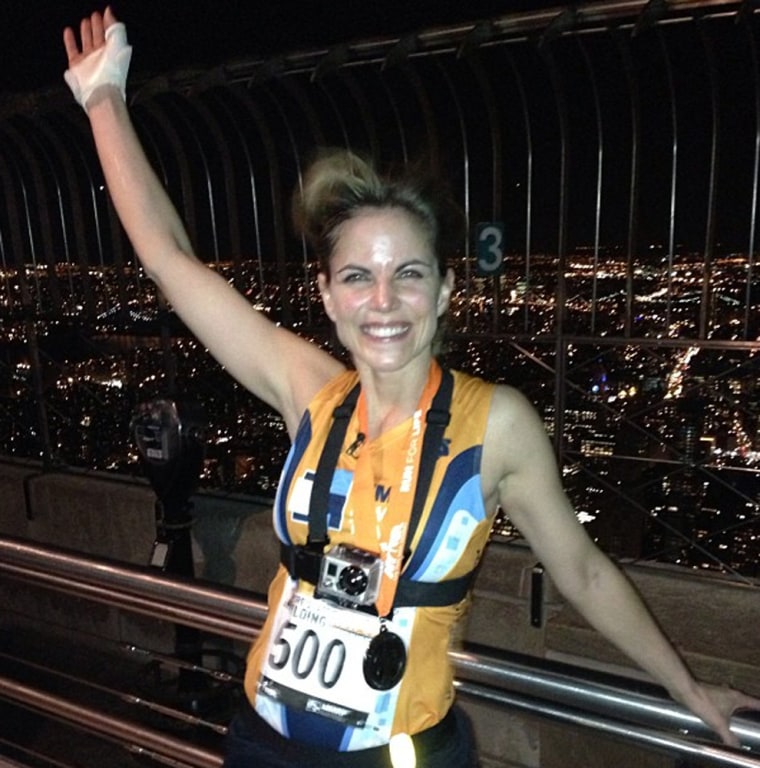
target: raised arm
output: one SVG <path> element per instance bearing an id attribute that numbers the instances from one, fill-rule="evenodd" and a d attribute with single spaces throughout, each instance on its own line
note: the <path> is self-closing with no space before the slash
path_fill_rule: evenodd
<path id="1" fill-rule="evenodd" d="M 167 193 L 147 159 L 131 122 L 124 96 L 130 52 L 124 29 L 108 7 L 103 15 L 97 12 L 80 22 L 80 44 L 71 28 L 64 30 L 64 43 L 69 65 L 66 78 L 76 99 L 86 110 L 109 193 L 121 221 L 146 272 L 194 334 L 242 385 L 283 414 L 292 435 L 302 412 L 316 390 L 343 368 L 338 362 L 317 347 L 270 322 L 220 276 L 196 258 L 186 230 Z"/>
<path id="2" fill-rule="evenodd" d="M 673 698 L 691 710 L 720 735 L 724 742 L 737 747 L 738 741 L 729 728 L 730 717 L 736 709 L 760 707 L 760 701 L 729 688 L 700 684 L 693 677 L 627 578 L 591 540 L 578 521 L 562 488 L 553 453 L 543 425 L 529 402 L 514 389 L 498 388 L 492 409 L 484 455 L 484 466 L 497 486 L 498 501 L 524 536 L 562 593 L 593 627 L 612 642 L 668 690 Z"/>

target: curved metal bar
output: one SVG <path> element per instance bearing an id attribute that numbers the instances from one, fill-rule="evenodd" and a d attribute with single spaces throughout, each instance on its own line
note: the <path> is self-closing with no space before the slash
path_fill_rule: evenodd
<path id="1" fill-rule="evenodd" d="M 38 276 L 38 268 L 44 265 L 48 291 L 44 293 L 49 299 L 56 315 L 61 316 L 63 304 L 54 257 L 55 249 L 53 245 L 52 233 L 54 229 L 54 218 L 47 181 L 52 183 L 59 214 L 61 210 L 61 183 L 46 148 L 38 140 L 35 147 L 32 143 L 39 135 L 28 125 L 16 125 L 16 121 L 12 119 L 3 124 L 6 134 L 14 142 L 20 157 L 23 157 L 30 174 L 35 193 L 36 207 L 41 220 L 34 224 L 29 220 L 28 235 L 36 281 Z M 37 301 L 42 315 L 47 314 L 51 308 L 41 295 Z M 40 261 L 38 262 L 38 240 L 40 245 Z M 61 228 L 65 227 L 61 216 Z"/>
<path id="2" fill-rule="evenodd" d="M 716 62 L 712 43 L 703 20 L 697 19 L 698 28 L 703 45 L 708 76 L 712 117 L 712 128 L 710 158 L 710 175 L 708 189 L 708 202 L 706 214 L 705 242 L 703 257 L 703 273 L 698 334 L 699 339 L 708 338 L 710 307 L 712 299 L 712 265 L 714 256 L 719 155 L 718 142 L 720 131 L 719 87 Z"/>
<path id="3" fill-rule="evenodd" d="M 634 290 L 633 279 L 638 221 L 639 183 L 641 132 L 641 109 L 639 93 L 639 87 L 628 41 L 618 30 L 613 35 L 617 43 L 628 85 L 629 91 L 631 130 L 631 149 L 629 191 L 628 227 L 626 243 L 626 299 L 623 337 L 630 338 L 633 333 L 633 308 Z"/>
<path id="4" fill-rule="evenodd" d="M 183 124 L 192 143 L 193 158 L 200 158 L 203 172 L 202 176 L 208 200 L 208 214 L 210 226 L 214 262 L 219 262 L 220 256 L 214 182 L 209 166 L 209 159 L 202 138 L 198 135 L 197 125 L 187 113 L 191 104 L 189 99 L 180 97 L 175 93 L 170 92 L 172 100 L 160 105 L 155 101 L 156 110 L 155 114 L 162 121 L 162 125 L 166 128 L 177 119 Z M 196 163 L 191 164 L 185 157 L 187 153 L 180 139 L 177 148 L 180 152 L 181 162 L 188 168 L 189 195 L 192 200 L 192 191 L 195 187 L 190 170 Z M 155 103 L 150 100 L 143 103 L 148 105 Z M 171 117 L 168 113 L 171 108 Z"/>
<path id="5" fill-rule="evenodd" d="M 37 268 L 38 264 L 36 239 L 36 228 L 33 222 L 32 210 L 34 206 L 34 191 L 43 211 L 44 218 L 48 223 L 46 194 L 40 189 L 41 181 L 38 174 L 32 173 L 32 183 L 31 187 L 19 161 L 21 156 L 25 155 L 28 151 L 23 141 L 19 144 L 19 134 L 10 123 L 1 123 L 0 132 L 1 143 L 10 148 L 12 157 L 11 161 L 20 184 L 23 204 L 20 208 L 23 212 L 23 225 L 19 218 L 19 232 L 23 231 L 32 265 L 32 276 L 35 285 L 37 313 L 42 311 L 42 298 L 43 294 L 40 284 Z M 21 259 L 20 270 L 26 271 L 26 265 Z M 30 158 L 26 157 L 28 166 Z"/>
<path id="6" fill-rule="evenodd" d="M 309 144 L 310 148 L 324 146 L 326 142 L 320 121 L 314 106 L 304 91 L 299 78 L 293 77 L 280 77 L 277 81 L 300 109 L 305 117 L 312 139 Z M 282 100 L 276 97 L 265 81 L 260 88 L 269 96 L 271 102 L 278 111 L 286 125 L 296 164 L 298 190 L 302 190 L 303 174 L 303 165 L 291 121 L 289 117 L 290 112 L 284 106 Z M 301 234 L 300 245 L 304 277 L 307 281 L 313 279 L 309 272 L 308 260 L 309 254 L 305 237 Z M 307 290 L 307 322 L 312 325 L 314 321 L 311 290 Z M 300 125 L 303 121 L 295 120 L 296 124 Z"/>
<path id="7" fill-rule="evenodd" d="M 64 145 L 61 135 L 48 120 L 39 120 L 38 126 L 41 133 L 54 149 L 57 158 L 63 169 L 71 214 L 68 218 L 62 210 L 61 215 L 63 231 L 64 253 L 67 263 L 71 263 L 74 256 L 78 264 L 84 308 L 91 317 L 97 316 L 97 311 L 85 245 L 84 209 L 82 203 L 83 196 L 80 191 L 80 186 L 74 166 L 70 149 Z M 74 237 L 72 243 L 71 233 Z"/>
<path id="8" fill-rule="evenodd" d="M 21 297 L 22 315 L 31 315 L 31 294 L 29 290 L 24 266 L 22 233 L 23 229 L 20 213 L 26 206 L 26 192 L 23 182 L 18 176 L 15 165 L 10 156 L 6 157 L 7 145 L 0 141 L 0 187 L 3 193 L 0 199 L 5 201 L 9 225 L 9 251 L 15 256 L 12 265 L 5 260 L 5 247 L 3 251 L 4 268 L 18 270 Z M 18 178 L 17 184 L 12 182 Z"/>
<path id="9" fill-rule="evenodd" d="M 323 146 L 326 142 L 324 134 L 319 117 L 312 103 L 302 87 L 298 78 L 294 77 L 282 77 L 277 80 L 278 84 L 282 84 L 286 90 L 302 110 L 308 124 L 316 146 Z"/>
<path id="10" fill-rule="evenodd" d="M 602 191 L 604 160 L 604 135 L 601 104 L 596 74 L 583 38 L 579 36 L 577 39 L 591 87 L 594 105 L 594 112 L 596 128 L 597 146 L 596 181 L 594 232 L 593 255 L 593 268 L 590 328 L 590 333 L 594 335 L 596 328 L 596 314 L 598 295 L 598 270 L 600 250 L 600 236 L 602 201 Z"/>
<path id="11" fill-rule="evenodd" d="M 196 203 L 193 195 L 194 185 L 191 167 L 183 142 L 176 128 L 184 119 L 184 114 L 178 118 L 170 117 L 167 113 L 167 105 L 161 104 L 157 98 L 144 98 L 132 108 L 134 125 L 150 140 L 155 152 L 155 160 L 159 163 L 164 174 L 164 181 L 168 188 L 168 176 L 163 161 L 162 153 L 152 131 L 148 127 L 146 117 L 154 119 L 172 149 L 171 156 L 178 168 L 183 207 L 180 214 L 188 230 L 191 241 L 198 243 L 198 216 Z M 166 298 L 158 291 L 157 300 L 161 330 L 161 345 L 167 392 L 175 392 L 177 382 L 177 367 L 176 354 L 171 342 L 167 324 L 162 318 L 167 307 Z M 213 206 L 213 191 L 206 156 L 202 150 L 196 132 L 190 128 L 191 137 L 197 144 L 206 174 L 208 197 L 212 222 L 212 234 L 214 257 L 218 259 L 218 244 Z"/>
<path id="12" fill-rule="evenodd" d="M 193 236 L 197 229 L 197 213 L 193 195 L 192 172 L 181 140 L 172 120 L 168 118 L 156 98 L 140 100 L 139 110 L 134 110 L 134 117 L 139 121 L 139 111 L 152 117 L 160 127 L 163 135 L 172 148 L 172 156 L 178 167 L 180 188 L 182 196 L 183 209 L 181 212 L 183 220 Z"/>
<path id="13" fill-rule="evenodd" d="M 460 97 L 452 81 L 449 73 L 439 57 L 433 58 L 448 90 L 451 100 L 454 105 L 462 146 L 462 167 L 464 183 L 463 195 L 464 199 L 465 235 L 464 249 L 465 283 L 465 327 L 469 328 L 471 324 L 471 302 L 470 298 L 471 284 L 471 263 L 470 234 L 472 222 L 471 199 L 471 184 L 469 139 L 468 132 Z"/>
<path id="14" fill-rule="evenodd" d="M 270 102 L 276 110 L 284 124 L 296 169 L 298 191 L 302 192 L 303 176 L 303 165 L 298 144 L 289 114 L 283 107 L 281 100 L 277 99 L 266 86 L 262 85 L 261 90 L 269 96 Z M 306 306 L 307 314 L 306 322 L 310 327 L 314 321 L 310 285 L 313 278 L 309 271 L 309 254 L 305 238 L 302 234 L 300 240 L 302 272 L 306 290 L 305 294 L 307 298 Z"/>
<path id="15" fill-rule="evenodd" d="M 219 217 L 219 223 L 217 223 L 216 201 L 213 192 L 212 178 L 207 161 L 204 161 L 207 174 L 207 190 L 209 194 L 209 206 L 214 238 L 216 259 L 229 260 L 239 263 L 243 251 L 240 224 L 239 202 L 234 182 L 234 163 L 228 140 L 223 131 L 213 110 L 209 109 L 201 98 L 194 94 L 193 98 L 183 101 L 184 106 L 195 111 L 200 117 L 212 135 L 214 149 L 221 161 L 223 182 L 225 194 L 224 215 Z M 227 223 L 231 249 L 229 253 L 221 253 L 219 246 L 219 227 Z M 204 147 L 204 142 L 195 134 L 199 148 Z M 195 121 L 188 118 L 187 125 L 194 125 Z"/>
<path id="16" fill-rule="evenodd" d="M 526 146 L 525 156 L 526 160 L 525 229 L 525 265 L 526 299 L 524 303 L 523 330 L 527 334 L 530 329 L 530 298 L 532 291 L 531 285 L 532 233 L 532 222 L 534 145 L 530 112 L 523 78 L 515 62 L 508 49 L 504 48 L 504 53 L 510 66 L 518 93 L 524 127 Z"/>
<path id="17" fill-rule="evenodd" d="M 466 46 L 466 53 L 461 56 L 468 63 L 474 74 L 480 90 L 488 118 L 489 131 L 491 139 L 491 175 L 492 187 L 491 214 L 492 220 L 500 220 L 503 209 L 503 145 L 501 123 L 495 106 L 496 102 L 496 95 L 487 73 L 478 54 L 478 48 L 473 46 Z M 492 324 L 494 331 L 498 333 L 501 304 L 501 272 L 494 276 L 492 283 L 493 297 L 493 311 Z"/>
<path id="18" fill-rule="evenodd" d="M 667 296 L 665 326 L 665 334 L 670 336 L 672 323 L 672 298 L 675 246 L 676 211 L 679 150 L 678 131 L 678 115 L 676 101 L 675 81 L 671 59 L 661 28 L 657 28 L 658 40 L 665 65 L 666 79 L 670 101 L 670 119 L 672 135 L 671 148 L 671 177 L 669 223 L 668 246 L 668 263 Z"/>
<path id="19" fill-rule="evenodd" d="M 355 78 L 347 68 L 341 67 L 337 73 L 339 77 L 345 84 L 347 90 L 356 104 L 369 144 L 369 150 L 372 158 L 379 158 L 379 141 L 376 126 L 376 121 L 373 120 L 371 107 L 363 91 L 359 86 Z"/>
<path id="20" fill-rule="evenodd" d="M 115 267 L 117 305 L 125 319 L 128 314 L 129 299 L 130 293 L 141 300 L 140 290 L 130 291 L 127 284 L 129 279 L 124 270 L 126 237 L 109 195 L 106 190 L 99 164 L 94 153 L 94 145 L 88 121 L 81 109 L 77 107 L 50 115 L 50 125 L 46 127 L 47 133 L 56 136 L 56 140 L 65 146 L 72 158 L 73 167 L 85 175 L 89 201 L 71 199 L 72 215 L 77 242 L 80 267 L 86 275 L 93 316 L 102 315 L 113 311 L 111 291 L 103 288 L 102 281 L 97 291 L 92 272 L 96 264 L 104 271 L 107 265 Z M 88 212 L 94 225 L 92 229 L 96 244 L 96 253 L 92 254 L 86 231 L 89 227 Z M 90 260 L 93 255 L 97 258 L 97 263 Z"/>
<path id="21" fill-rule="evenodd" d="M 415 119 L 423 118 L 425 127 L 425 134 L 427 138 L 426 153 L 433 167 L 438 167 L 440 160 L 440 145 L 433 108 L 430 97 L 422 82 L 421 78 L 413 65 L 413 59 L 409 58 L 395 58 L 391 60 L 386 59 L 383 71 L 388 73 L 397 72 L 404 76 L 416 97 L 420 112 L 415 114 Z"/>
<path id="22" fill-rule="evenodd" d="M 342 144 L 347 149 L 351 150 L 351 143 L 348 130 L 342 114 L 332 94 L 325 85 L 326 71 L 318 75 L 314 74 L 312 77 L 312 83 L 316 84 L 329 105 L 334 116 L 340 133 L 342 137 Z"/>
<path id="23" fill-rule="evenodd" d="M 401 149 L 401 156 L 404 163 L 409 161 L 409 152 L 406 133 L 399 106 L 386 76 L 386 71 L 390 68 L 398 66 L 408 67 L 408 56 L 417 48 L 417 38 L 413 34 L 397 42 L 379 66 L 379 81 L 390 105 L 398 132 Z"/>
<path id="24" fill-rule="evenodd" d="M 14 303 L 12 294 L 11 279 L 11 269 L 9 266 L 6 251 L 5 240 L 2 227 L 0 227 L 0 266 L 5 294 L 4 298 L 0 303 L 4 303 L 8 311 L 8 315 L 11 315 Z"/>
<path id="25" fill-rule="evenodd" d="M 539 48 L 548 70 L 554 95 L 559 124 L 560 134 L 559 212 L 557 253 L 558 257 L 555 321 L 556 344 L 554 418 L 553 438 L 555 453 L 560 463 L 563 449 L 565 408 L 565 386 L 567 363 L 567 344 L 564 335 L 567 293 L 566 280 L 567 256 L 567 234 L 569 139 L 569 122 L 568 111 L 564 88 L 552 49 L 552 37 L 548 33 L 542 38 Z"/>
<path id="26" fill-rule="evenodd" d="M 18 178 L 20 201 L 14 193 L 7 196 L 7 201 L 11 235 L 11 246 L 18 255 L 15 267 L 19 279 L 22 307 L 22 313 L 27 349 L 29 356 L 40 441 L 39 450 L 45 467 L 51 465 L 53 456 L 42 374 L 37 328 L 33 315 L 32 299 L 26 275 L 26 266 L 23 260 L 22 225 L 20 211 L 24 210 L 28 224 L 29 205 L 28 194 L 23 178 L 11 158 L 5 156 L 3 151 L 8 145 L 0 141 L 0 178 L 7 191 L 10 186 L 8 179 L 13 176 Z M 14 200 L 21 204 L 13 206 Z"/>
<path id="27" fill-rule="evenodd" d="M 256 173 L 246 133 L 242 128 L 239 121 L 235 118 L 229 103 L 233 98 L 230 93 L 236 86 L 223 90 L 219 89 L 213 89 L 204 94 L 206 98 L 214 101 L 217 109 L 223 110 L 229 117 L 229 124 L 234 130 L 239 142 L 238 146 L 241 151 L 247 173 L 247 184 L 250 191 L 250 196 L 253 219 L 254 238 L 256 249 L 256 261 L 258 269 L 259 288 L 258 290 L 259 296 L 263 295 L 266 282 L 263 266 L 263 251 Z"/>
<path id="28" fill-rule="evenodd" d="M 401 118 L 401 112 L 396 99 L 387 81 L 382 72 L 378 73 L 378 81 L 382 90 L 386 97 L 393 116 L 393 122 L 396 127 L 398 133 L 401 152 L 401 158 L 403 163 L 407 163 L 409 159 L 408 145 L 405 127 Z"/>
<path id="29" fill-rule="evenodd" d="M 167 169 L 165 155 L 162 151 L 155 135 L 157 129 L 150 125 L 150 111 L 142 109 L 142 101 L 130 106 L 131 118 L 152 167 L 168 191 L 170 177 Z M 123 244 L 128 242 L 110 196 L 107 195 L 112 241 L 114 245 L 116 263 L 123 265 L 125 261 Z M 144 279 L 144 272 L 133 248 L 130 248 L 132 271 L 135 288 L 132 293 L 141 313 L 145 312 L 144 302 L 147 291 L 143 284 L 153 285 L 149 279 Z M 170 354 L 163 350 L 167 356 L 166 369 L 170 384 L 174 375 L 173 365 L 170 361 Z M 165 299 L 157 289 L 152 288 L 148 290 L 156 290 L 156 303 L 159 308 L 165 308 Z"/>
<path id="30" fill-rule="evenodd" d="M 75 703 L 63 697 L 48 693 L 0 675 L 0 696 L 42 713 L 75 725 L 87 731 L 112 741 L 116 741 L 137 752 L 149 750 L 160 756 L 172 759 L 172 764 L 177 765 L 177 760 L 182 761 L 179 765 L 197 768 L 219 768 L 224 760 L 220 754 L 147 727 L 124 719 L 105 714 L 101 711 Z"/>
<path id="31" fill-rule="evenodd" d="M 293 327 L 294 316 L 291 292 L 288 285 L 287 256 L 285 240 L 285 222 L 283 216 L 283 193 L 281 180 L 278 172 L 279 166 L 276 147 L 270 126 L 265 117 L 253 98 L 250 88 L 235 92 L 257 127 L 266 155 L 269 174 L 275 248 L 275 256 L 280 284 L 280 292 L 283 322 L 288 327 Z"/>
<path id="32" fill-rule="evenodd" d="M 756 38 L 751 23 L 751 9 L 746 13 L 742 14 L 740 20 L 747 34 L 749 48 L 751 59 L 751 68 L 754 97 L 754 108 L 755 130 L 753 171 L 752 182 L 752 201 L 747 258 L 748 258 L 747 277 L 745 293 L 745 307 L 743 327 L 743 338 L 748 340 L 750 332 L 750 311 L 755 261 L 755 249 L 758 209 L 758 192 L 760 173 L 760 73 L 758 69 L 758 55 Z M 745 4 L 746 9 L 751 7 Z"/>

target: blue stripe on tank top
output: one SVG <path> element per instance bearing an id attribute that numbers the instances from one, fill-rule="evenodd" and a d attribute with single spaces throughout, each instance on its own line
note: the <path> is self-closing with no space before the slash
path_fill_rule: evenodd
<path id="1" fill-rule="evenodd" d="M 353 479 L 353 472 L 337 468 L 334 472 L 331 482 L 328 500 L 327 521 L 329 530 L 341 530 L 346 501 Z M 292 519 L 297 522 L 309 524 L 309 512 L 292 512 Z M 311 473 L 305 477 L 313 481 L 316 473 Z"/>
<path id="2" fill-rule="evenodd" d="M 456 513 L 464 509 L 478 522 L 485 519 L 486 515 L 483 503 L 479 472 L 482 446 L 478 445 L 467 449 L 454 458 L 448 467 L 433 505 L 428 522 L 405 570 L 405 577 L 414 580 L 424 580 L 426 571 L 446 534 Z"/>
<path id="3" fill-rule="evenodd" d="M 284 544 L 293 544 L 287 529 L 287 514 L 286 509 L 288 491 L 291 487 L 295 472 L 306 449 L 311 441 L 312 433 L 310 414 L 307 409 L 304 414 L 299 425 L 296 435 L 286 458 L 280 478 L 273 508 L 273 523 L 276 535 Z"/>

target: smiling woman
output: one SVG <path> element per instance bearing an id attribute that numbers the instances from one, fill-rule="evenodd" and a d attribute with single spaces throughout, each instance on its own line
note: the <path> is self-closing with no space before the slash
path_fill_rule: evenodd
<path id="1" fill-rule="evenodd" d="M 356 366 L 352 371 L 324 350 L 264 317 L 220 274 L 197 259 L 182 220 L 139 145 L 123 96 L 129 53 L 125 29 L 108 10 L 82 20 L 79 45 L 71 28 L 64 37 L 69 64 L 66 80 L 87 113 L 110 196 L 144 268 L 195 335 L 239 383 L 282 414 L 292 442 L 278 488 L 272 519 L 282 547 L 281 565 L 270 585 L 268 618 L 249 655 L 244 685 L 248 701 L 229 729 L 227 768 L 325 765 L 387 768 L 394 759 L 423 768 L 472 768 L 478 760 L 466 720 L 454 704 L 453 670 L 448 655 L 454 628 L 467 609 L 470 580 L 484 550 L 497 508 L 505 509 L 564 594 L 585 618 L 733 745 L 728 719 L 735 709 L 760 703 L 734 690 L 698 684 L 621 573 L 590 540 L 563 491 L 549 440 L 533 407 L 515 389 L 442 368 L 434 353 L 435 334 L 451 297 L 453 274 L 445 268 L 447 235 L 452 218 L 439 192 L 413 178 L 384 177 L 349 152 L 333 153 L 317 161 L 307 175 L 295 215 L 321 259 L 320 288 L 325 307 Z"/>
<path id="2" fill-rule="evenodd" d="M 330 276 L 322 273 L 319 278 L 319 286 L 326 312 L 335 325 L 338 338 L 350 353 L 354 363 L 364 376 L 398 374 L 411 377 L 406 383 L 426 377 L 431 346 L 436 333 L 438 319 L 447 309 L 453 285 L 453 274 L 450 270 L 441 277 L 427 236 L 421 226 L 403 209 L 391 208 L 359 213 L 341 225 L 339 239 L 333 254 Z M 377 434 L 385 426 L 370 422 L 369 435 Z M 424 369 L 415 375 L 415 366 Z"/>
<path id="3" fill-rule="evenodd" d="M 340 150 L 327 150 L 313 163 L 294 202 L 294 222 L 310 243 L 320 262 L 319 286 L 328 316 L 335 324 L 340 341 L 353 353 L 349 340 L 341 335 L 350 331 L 352 325 L 343 323 L 338 297 L 362 305 L 365 312 L 364 321 L 357 327 L 365 341 L 386 342 L 387 349 L 395 342 L 414 342 L 413 336 L 422 325 L 403 322 L 403 307 L 424 319 L 434 332 L 432 338 L 423 340 L 423 349 L 432 343 L 434 354 L 440 349 L 446 312 L 453 287 L 454 275 L 447 265 L 463 242 L 464 225 L 461 212 L 449 194 L 447 186 L 421 167 L 403 169 L 400 174 L 382 179 L 370 164 L 353 153 Z M 428 309 L 419 302 L 432 304 Z"/>

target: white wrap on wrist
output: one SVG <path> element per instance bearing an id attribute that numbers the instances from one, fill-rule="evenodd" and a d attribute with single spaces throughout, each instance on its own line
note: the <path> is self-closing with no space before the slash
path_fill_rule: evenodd
<path id="1" fill-rule="evenodd" d="M 126 100 L 126 83 L 132 50 L 127 41 L 126 29 L 123 23 L 117 22 L 108 27 L 105 36 L 105 45 L 91 52 L 64 73 L 64 78 L 78 103 L 86 110 L 88 100 L 99 86 L 110 84 L 118 87 L 124 99 Z"/>

